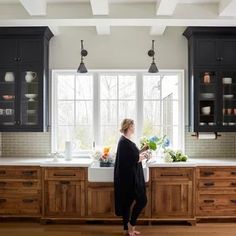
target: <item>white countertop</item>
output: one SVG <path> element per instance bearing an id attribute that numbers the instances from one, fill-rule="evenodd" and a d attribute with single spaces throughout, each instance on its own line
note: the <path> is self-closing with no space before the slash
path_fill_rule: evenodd
<path id="1" fill-rule="evenodd" d="M 55 162 L 51 156 L 51 158 L 47 157 L 31 157 L 33 158 L 27 157 L 14 157 L 16 158 L 8 157 L 0 157 L 0 166 L 12 165 L 23 166 L 35 166 L 54 167 L 88 167 L 91 165 L 92 161 L 92 159 L 88 158 L 74 158 L 71 160 L 66 160 L 63 158 L 58 158 L 57 162 L 56 160 Z"/>
<path id="2" fill-rule="evenodd" d="M 31 157 L 33 158 L 27 157 L 0 157 L 0 166 L 12 165 L 21 166 L 31 166 L 54 167 L 89 167 L 91 164 L 93 160 L 89 158 L 76 157 L 71 160 L 68 161 L 63 158 L 59 158 L 58 161 L 53 161 L 53 158 L 46 157 Z M 208 166 L 236 166 L 236 157 L 234 158 L 226 158 L 221 157 L 223 158 L 190 158 L 185 162 L 181 162 L 167 163 L 162 159 L 160 158 L 159 157 L 157 161 L 148 163 L 147 166 L 150 167 L 185 167 Z"/>
<path id="3" fill-rule="evenodd" d="M 187 158 L 189 159 L 185 162 L 178 162 L 166 163 L 162 158 L 158 158 L 157 161 L 153 162 L 152 163 L 150 159 L 150 163 L 146 164 L 150 167 L 187 167 L 206 166 L 236 166 L 236 157 L 234 158 L 229 158 L 225 157 L 219 158 L 218 157 L 214 158 L 205 158 L 201 157 L 203 158 Z"/>

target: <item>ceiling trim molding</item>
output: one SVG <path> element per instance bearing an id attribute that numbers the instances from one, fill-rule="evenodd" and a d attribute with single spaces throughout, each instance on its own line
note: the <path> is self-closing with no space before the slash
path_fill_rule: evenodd
<path id="1" fill-rule="evenodd" d="M 174 27 L 201 26 L 215 26 L 228 27 L 226 26 L 236 27 L 236 18 L 218 19 L 191 19 L 167 18 L 163 19 L 151 18 L 126 19 L 114 18 L 101 18 L 97 19 L 91 18 L 86 19 L 13 19 L 15 20 L 9 19 L 0 20 L 0 26 L 48 26 L 53 29 L 60 30 L 60 27 L 96 27 L 98 34 L 110 34 L 110 27 L 151 27 L 150 33 L 159 34 L 164 33 L 166 27 L 170 26 Z"/>

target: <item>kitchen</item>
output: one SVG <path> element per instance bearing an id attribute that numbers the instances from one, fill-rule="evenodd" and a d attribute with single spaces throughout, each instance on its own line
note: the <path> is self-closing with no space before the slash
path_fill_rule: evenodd
<path id="1" fill-rule="evenodd" d="M 232 235 L 236 227 L 230 223 L 235 217 L 235 143 L 234 121 L 227 118 L 234 115 L 233 105 L 223 107 L 221 85 L 222 68 L 227 72 L 224 78 L 232 78 L 231 83 L 223 86 L 229 86 L 234 83 L 234 53 L 234 29 L 227 30 L 221 29 L 214 34 L 213 29 L 194 33 L 190 26 L 235 26 L 233 0 L 224 5 L 223 1 L 174 1 L 170 4 L 165 1 L 109 1 L 102 1 L 98 4 L 94 1 L 50 1 L 44 4 L 35 5 L 15 0 L 7 1 L 1 0 L 0 5 L 1 18 L 0 23 L 1 42 L 0 49 L 6 57 L 0 57 L 1 95 L 6 95 L 2 102 L 5 114 L 1 124 L 0 146 L 1 154 L 0 163 L 1 185 L 1 219 L 24 218 L 44 223 L 67 219 L 70 223 L 77 220 L 94 221 L 117 220 L 113 207 L 113 199 L 112 168 L 90 167 L 92 160 L 87 158 L 86 149 L 94 149 L 111 144 L 115 150 L 114 139 L 119 137 L 119 123 L 124 116 L 134 116 L 138 125 L 135 142 L 139 145 L 139 139 L 143 134 L 141 129 L 147 120 L 153 120 L 156 110 L 161 114 L 159 119 L 152 121 L 151 131 L 144 133 L 148 136 L 168 134 L 173 147 L 180 149 L 189 157 L 187 162 L 175 163 L 165 163 L 161 157 L 151 159 L 145 171 L 148 199 L 148 204 L 139 220 L 154 226 L 140 225 L 144 234 L 168 233 L 169 227 L 154 225 L 167 222 L 178 232 L 174 225 L 177 220 L 197 226 L 189 227 L 183 226 L 183 231 L 196 230 L 206 221 L 221 222 L 228 218 L 226 225 L 232 228 Z M 158 103 L 158 96 L 149 97 L 154 81 L 163 81 L 162 88 L 167 87 L 173 77 L 177 80 L 178 89 L 173 85 L 168 88 L 177 93 L 173 103 Z M 225 37 L 231 44 L 226 50 L 233 58 L 228 64 L 218 64 L 221 60 L 212 61 L 211 50 L 216 51 L 219 58 L 218 47 L 222 53 L 222 47 L 218 40 Z M 70 160 L 60 157 L 55 161 L 55 152 L 64 152 L 66 140 L 75 141 L 77 156 Z M 152 60 L 147 53 L 152 47 L 152 40 L 154 40 L 155 61 L 160 73 L 147 73 Z M 88 73 L 77 73 L 81 58 L 81 39 L 88 55 L 83 58 Z M 167 113 L 177 112 L 178 118 L 169 125 L 163 122 L 165 109 Z M 115 85 L 121 98 L 112 89 L 109 93 L 104 90 L 104 83 L 116 79 Z M 106 116 L 107 100 L 126 108 L 123 113 L 118 113 L 118 108 L 114 105 Z M 200 50 L 193 48 L 199 37 L 207 40 L 207 46 Z M 188 56 L 203 50 L 206 56 L 200 57 L 200 63 Z M 202 107 L 210 107 L 213 120 L 200 112 Z M 204 72 L 210 72 L 210 82 L 216 83 L 216 88 L 212 88 L 208 80 L 204 81 Z M 8 27 L 26 27 L 50 27 L 39 30 L 33 29 L 8 29 Z M 58 192 L 69 191 L 71 204 Z M 4 104 L 11 102 L 14 90 L 16 103 L 9 107 Z M 39 111 L 37 123 L 27 117 L 35 117 L 35 110 Z M 85 120 L 77 112 L 79 108 L 87 115 Z M 208 223 L 208 227 L 222 227 L 225 225 Z M 201 100 L 204 93 L 215 97 Z M 1 231 L 7 235 L 8 221 Z M 13 46 L 5 46 L 12 40 L 17 49 L 13 50 Z M 119 91 L 119 86 L 122 82 L 127 88 Z M 41 102 L 36 108 L 30 107 L 37 101 Z M 43 40 L 43 45 L 35 46 L 39 40 Z M 125 78 L 129 78 L 132 82 L 126 85 Z M 12 62 L 5 61 L 12 57 L 17 59 Z M 79 136 L 72 130 L 78 127 Z M 222 109 L 227 120 L 222 120 Z M 232 90 L 225 95 L 231 95 L 236 91 Z M 104 231 L 111 229 L 104 224 Z M 202 80 L 200 86 L 194 82 Z M 94 231 L 101 226 L 94 225 Z M 40 77 L 45 79 L 37 84 Z M 199 100 L 195 96 L 199 90 Z M 131 112 L 127 108 L 136 107 Z M 50 229 L 50 225 L 40 227 Z M 47 89 L 49 89 L 49 96 L 47 101 Z M 21 114 L 25 108 L 26 116 Z M 118 234 L 118 225 L 114 234 Z M 200 78 L 193 81 L 189 78 Z M 80 106 L 81 102 L 87 106 Z"/>

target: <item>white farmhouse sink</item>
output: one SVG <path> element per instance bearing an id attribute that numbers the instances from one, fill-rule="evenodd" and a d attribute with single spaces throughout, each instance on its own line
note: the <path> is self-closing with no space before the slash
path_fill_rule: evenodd
<path id="1" fill-rule="evenodd" d="M 91 182 L 113 182 L 113 179 L 114 167 L 99 167 L 96 163 L 92 163 L 88 169 L 88 181 Z M 145 182 L 148 182 L 149 180 L 149 169 L 148 167 L 144 167 L 143 170 L 144 170 L 144 174 Z"/>

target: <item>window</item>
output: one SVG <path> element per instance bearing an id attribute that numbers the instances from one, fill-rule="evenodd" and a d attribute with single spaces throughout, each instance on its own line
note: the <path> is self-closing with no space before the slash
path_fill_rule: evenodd
<path id="1" fill-rule="evenodd" d="M 91 150 L 94 145 L 102 146 L 109 145 L 115 149 L 120 134 L 119 129 L 121 121 L 126 117 L 134 119 L 136 124 L 136 136 L 135 138 L 137 143 L 141 136 L 161 135 L 166 134 L 171 142 L 171 146 L 176 149 L 183 149 L 184 140 L 183 93 L 183 71 L 162 71 L 157 74 L 150 74 L 140 71 L 94 71 L 87 74 L 79 74 L 74 71 L 66 71 L 58 70 L 53 72 L 52 85 L 53 90 L 52 105 L 52 151 L 63 151 L 65 142 L 69 140 L 75 142 L 77 152 Z"/>

